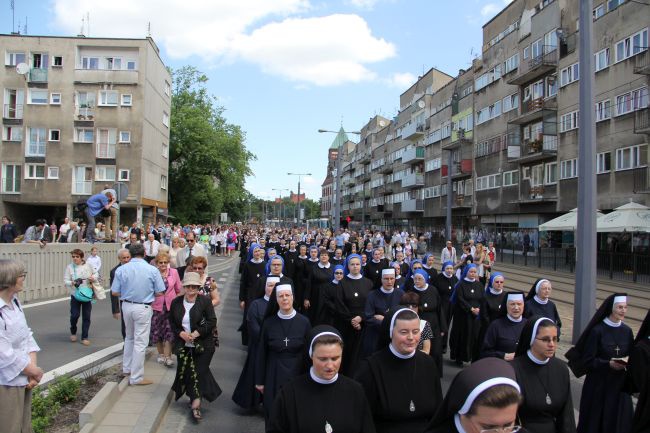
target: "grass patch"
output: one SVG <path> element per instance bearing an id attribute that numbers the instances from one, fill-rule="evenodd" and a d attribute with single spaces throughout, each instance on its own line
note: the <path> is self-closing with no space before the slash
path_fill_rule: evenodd
<path id="1" fill-rule="evenodd" d="M 62 405 L 72 402 L 77 398 L 82 383 L 80 379 L 72 378 L 68 376 L 58 376 L 46 389 L 38 387 L 34 390 L 32 397 L 32 426 L 35 433 L 45 433 L 47 429 L 58 412 Z"/>

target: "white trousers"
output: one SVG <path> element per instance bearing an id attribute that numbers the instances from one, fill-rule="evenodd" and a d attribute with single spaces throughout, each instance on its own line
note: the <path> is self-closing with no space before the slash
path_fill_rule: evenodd
<path id="1" fill-rule="evenodd" d="M 122 314 L 124 319 L 126 336 L 125 335 L 123 361 L 123 373 L 130 373 L 129 384 L 135 384 L 141 381 L 144 375 L 144 367 L 146 348 L 148 348 L 152 314 L 154 313 L 150 305 L 134 304 L 127 302 L 122 302 Z"/>

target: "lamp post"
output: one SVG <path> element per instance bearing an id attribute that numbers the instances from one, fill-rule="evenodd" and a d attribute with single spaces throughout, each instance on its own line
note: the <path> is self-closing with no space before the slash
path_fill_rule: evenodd
<path id="1" fill-rule="evenodd" d="M 303 176 L 310 176 L 313 174 L 309 173 L 287 173 L 287 175 L 299 176 L 298 177 L 298 217 L 298 221 L 301 221 L 301 200 L 300 189 L 301 191 L 300 182 L 300 177 Z"/>
<path id="2" fill-rule="evenodd" d="M 289 192 L 289 189 L 283 188 L 275 188 L 271 189 L 274 191 L 278 191 L 279 195 L 280 203 L 280 211 L 278 217 L 278 218 L 283 220 L 285 219 L 284 212 L 284 208 L 282 200 L 282 192 L 285 191 Z"/>
<path id="3" fill-rule="evenodd" d="M 340 227 L 341 211 L 341 171 L 343 143 L 339 143 L 339 146 L 337 151 L 336 166 L 336 186 L 335 193 L 336 195 L 334 213 L 334 222 L 333 226 L 335 231 L 338 231 Z M 322 129 L 318 129 L 318 133 L 332 133 L 337 134 L 341 131 L 335 131 Z M 344 133 L 349 134 L 355 134 L 360 136 L 362 132 L 356 131 L 343 131 Z"/>

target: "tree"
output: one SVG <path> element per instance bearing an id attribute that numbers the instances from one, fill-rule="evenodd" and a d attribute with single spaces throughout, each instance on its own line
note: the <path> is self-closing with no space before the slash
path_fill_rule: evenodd
<path id="1" fill-rule="evenodd" d="M 218 105 L 215 97 L 208 94 L 206 87 L 208 78 L 192 66 L 186 66 L 178 70 L 172 71 L 173 89 L 171 108 L 169 188 L 170 212 L 182 222 L 204 223 L 212 221 L 221 212 L 228 212 L 231 219 L 241 219 L 247 209 L 246 202 L 247 192 L 244 187 L 245 177 L 251 173 L 249 162 L 255 159 L 255 155 L 248 151 L 244 144 L 245 135 L 239 126 L 228 123 L 223 115 L 224 108 Z"/>

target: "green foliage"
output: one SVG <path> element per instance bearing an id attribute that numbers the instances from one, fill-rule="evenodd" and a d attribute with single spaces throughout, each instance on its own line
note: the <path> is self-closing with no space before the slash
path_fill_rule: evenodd
<path id="1" fill-rule="evenodd" d="M 211 221 L 222 211 L 228 212 L 232 219 L 243 215 L 244 203 L 242 199 L 246 193 L 244 186 L 246 175 L 252 174 L 248 163 L 256 158 L 244 145 L 245 135 L 239 126 L 228 123 L 223 115 L 224 108 L 217 105 L 216 98 L 208 94 L 206 87 L 207 77 L 192 66 L 187 66 L 172 72 L 174 85 L 171 108 L 169 189 L 170 199 L 170 213 L 177 217 L 183 223 L 193 222 L 198 223 Z"/>
<path id="2" fill-rule="evenodd" d="M 66 404 L 75 400 L 79 393 L 82 380 L 63 375 L 56 378 L 48 388 L 46 393 L 44 388 L 39 387 L 35 388 L 32 394 L 32 426 L 35 433 L 44 433 L 60 409 L 62 404 Z"/>

